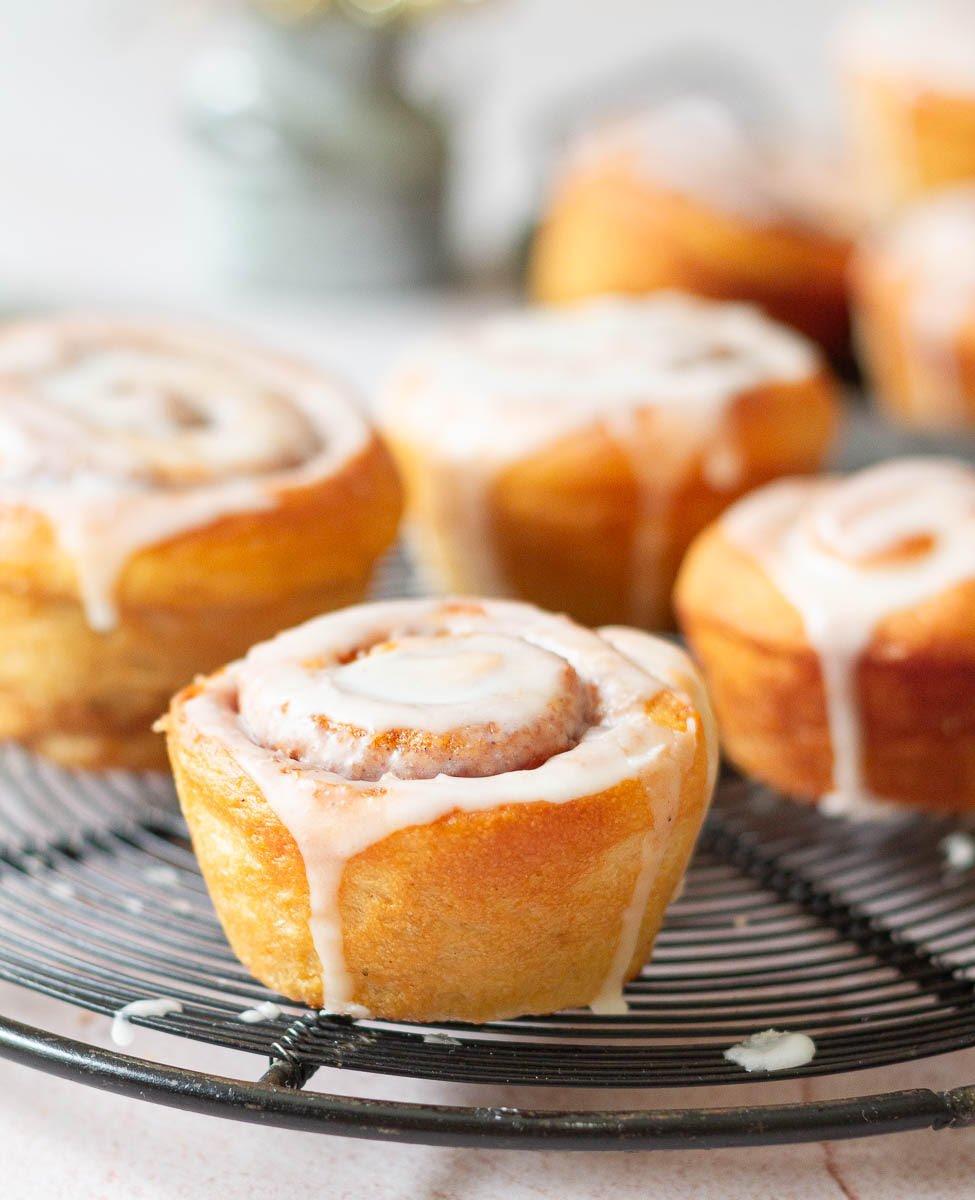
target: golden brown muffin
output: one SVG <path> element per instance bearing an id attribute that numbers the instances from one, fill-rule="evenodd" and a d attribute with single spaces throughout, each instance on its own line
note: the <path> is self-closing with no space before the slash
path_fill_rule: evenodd
<path id="1" fill-rule="evenodd" d="M 820 343 L 832 356 L 844 357 L 849 341 L 845 273 L 856 223 L 852 205 L 843 193 L 843 172 L 818 160 L 810 147 L 805 156 L 772 152 L 761 146 L 713 101 L 683 100 L 625 120 L 590 134 L 571 154 L 558 179 L 532 250 L 530 281 L 533 298 L 546 303 L 571 301 L 608 293 L 639 293 L 674 288 L 716 299 L 749 301 Z"/>
<path id="2" fill-rule="evenodd" d="M 180 799 L 214 904 L 236 955 L 261 981 L 289 997 L 337 1013 L 415 1020 L 487 1020 L 589 1004 L 604 1012 L 622 1011 L 622 984 L 640 971 L 687 864 L 714 784 L 716 749 L 706 697 L 688 659 L 674 646 L 625 628 L 591 632 L 525 604 L 458 599 L 384 602 L 321 617 L 253 649 L 247 657 L 177 695 L 165 724 Z"/>
<path id="3" fill-rule="evenodd" d="M 865 241 L 854 260 L 851 278 L 855 301 L 857 333 L 864 363 L 881 407 L 897 422 L 923 430 L 942 431 L 975 427 L 975 182 L 941 193 L 909 209 Z"/>
<path id="4" fill-rule="evenodd" d="M 375 560 L 394 537 L 401 504 L 398 480 L 386 449 L 341 390 L 314 370 L 197 330 L 88 318 L 63 318 L 12 325 L 0 332 L 0 737 L 15 738 L 69 766 L 165 766 L 165 756 L 149 729 L 175 689 L 286 625 L 361 598 Z"/>
<path id="5" fill-rule="evenodd" d="M 483 322 L 419 351 L 396 373 L 388 386 L 383 423 L 407 485 L 412 541 L 436 588 L 524 598 L 591 625 L 614 621 L 655 629 L 671 624 L 670 591 L 681 557 L 694 535 L 740 494 L 783 473 L 815 470 L 827 451 L 839 415 L 834 389 L 818 353 L 808 342 L 743 305 L 723 305 L 669 292 L 642 299 L 603 300 L 576 307 L 530 310 Z"/>
<path id="6" fill-rule="evenodd" d="M 880 803 L 954 812 L 975 808 L 975 469 L 952 460 L 919 458 L 892 461 L 847 477 L 779 481 L 740 501 L 697 539 L 686 559 L 675 591 L 679 619 L 710 686 L 725 751 L 742 770 L 792 796 L 824 799 L 830 811 L 870 814 Z"/>
<path id="7" fill-rule="evenodd" d="M 845 24 L 840 40 L 840 58 L 845 87 L 849 131 L 865 205 L 876 216 L 883 216 L 927 194 L 975 176 L 975 9 L 960 0 L 928 0 L 923 4 L 886 3 L 856 12 Z"/>

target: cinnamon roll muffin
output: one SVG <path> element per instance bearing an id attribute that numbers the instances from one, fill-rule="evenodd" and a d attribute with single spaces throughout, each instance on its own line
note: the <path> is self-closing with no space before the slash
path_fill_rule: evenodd
<path id="1" fill-rule="evenodd" d="M 671 623 L 670 590 L 682 554 L 694 535 L 738 495 L 778 475 L 816 469 L 830 444 L 838 408 L 831 379 L 813 345 L 746 306 L 715 303 L 671 292 L 642 299 L 612 299 L 574 307 L 529 310 L 485 321 L 421 348 L 394 374 L 386 391 L 383 422 L 407 483 L 413 543 L 436 588 L 521 597 L 593 625 L 613 620 L 651 629 Z"/>
<path id="2" fill-rule="evenodd" d="M 866 240 L 856 255 L 851 276 L 855 304 L 857 336 L 866 370 L 872 381 L 879 404 L 896 421 L 922 430 L 945 431 L 975 427 L 975 181 L 943 192 L 912 207 Z"/>
<path id="3" fill-rule="evenodd" d="M 846 477 L 776 481 L 739 502 L 694 542 L 677 583 L 676 602 L 682 625 L 710 684 L 726 753 L 740 768 L 792 796 L 820 800 L 830 811 L 868 815 L 897 805 L 951 812 L 975 809 L 975 468 L 952 459 L 920 458 L 891 461 Z"/>
<path id="4" fill-rule="evenodd" d="M 70 766 L 163 766 L 166 758 L 149 728 L 176 688 L 287 624 L 362 597 L 374 560 L 393 538 L 400 510 L 399 485 L 386 449 L 341 389 L 314 370 L 195 329 L 72 317 L 19 323 L 0 330 L 0 737 L 17 739 Z"/>
<path id="5" fill-rule="evenodd" d="M 585 630 L 562 618 L 513 602 L 454 599 L 386 602 L 349 608 L 288 631 L 175 697 L 165 724 L 180 799 L 217 913 L 239 958 L 263 983 L 288 996 L 334 1013 L 412 1020 L 488 1020 L 587 1004 L 606 1014 L 625 1010 L 621 987 L 644 963 L 689 858 L 713 787 L 717 752 L 707 700 L 690 661 L 674 646 L 629 629 Z"/>
<path id="6" fill-rule="evenodd" d="M 751 302 L 819 342 L 830 354 L 841 358 L 847 351 L 848 330 L 845 270 L 858 219 L 846 171 L 806 144 L 797 149 L 765 144 L 716 101 L 691 96 L 618 120 L 586 134 L 570 151 L 558 177 L 533 247 L 530 274 L 532 296 L 543 302 L 562 302 L 608 293 L 644 293 L 663 288 L 676 288 L 713 298 Z"/>
<path id="7" fill-rule="evenodd" d="M 841 69 L 844 78 L 850 138 L 866 205 L 876 215 L 882 216 L 923 195 L 958 182 L 975 179 L 975 7 L 967 0 L 927 0 L 923 3 L 877 3 L 854 12 L 844 23 L 838 40 Z"/>

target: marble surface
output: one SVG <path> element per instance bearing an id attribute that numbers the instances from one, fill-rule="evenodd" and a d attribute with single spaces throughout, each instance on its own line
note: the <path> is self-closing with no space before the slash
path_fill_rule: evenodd
<path id="1" fill-rule="evenodd" d="M 256 1127 L 186 1113 L 104 1093 L 0 1060 L 0 1194 L 13 1200 L 211 1200 L 215 1196 L 260 1200 L 270 1197 L 393 1200 L 644 1200 L 649 1196 L 678 1200 L 958 1200 L 971 1196 L 975 1167 L 975 1130 L 909 1133 L 852 1142 L 740 1150 L 628 1153 L 506 1152 L 388 1145 Z M 762 1100 L 780 1102 L 915 1086 L 942 1088 L 975 1081 L 975 1050 L 904 1068 L 879 1070 L 837 1079 L 735 1087 L 693 1093 L 701 1104 L 726 1105 Z M 110 1021 L 2 984 L 0 1012 L 108 1047 Z M 259 1059 L 139 1029 L 130 1053 L 251 1079 L 262 1070 Z M 369 1078 L 322 1071 L 313 1083 L 320 1090 L 351 1088 L 398 1098 L 460 1104 L 483 1098 L 480 1089 Z M 502 1088 L 499 1103 L 633 1104 L 640 1093 L 521 1093 Z M 687 1103 L 687 1094 L 642 1093 L 646 1104 Z"/>

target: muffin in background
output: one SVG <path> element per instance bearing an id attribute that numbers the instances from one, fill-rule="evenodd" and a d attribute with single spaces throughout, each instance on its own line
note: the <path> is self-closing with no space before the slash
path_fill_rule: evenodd
<path id="1" fill-rule="evenodd" d="M 877 3 L 854 10 L 841 25 L 836 43 L 844 88 L 847 125 L 860 190 L 867 213 L 881 217 L 926 194 L 953 183 L 975 179 L 975 6 L 965 0 L 927 0 L 923 3 Z"/>
<path id="2" fill-rule="evenodd" d="M 401 510 L 400 485 L 388 451 L 344 387 L 315 369 L 205 329 L 166 323 L 71 315 L 15 323 L 0 329 L 0 738 L 15 739 L 63 764 L 82 767 L 163 767 L 166 754 L 150 728 L 174 690 L 283 626 L 362 598 L 376 560 L 394 538 Z"/>
<path id="3" fill-rule="evenodd" d="M 828 449 L 840 415 L 834 385 L 817 347 L 797 333 L 771 321 L 754 308 L 664 291 L 645 298 L 606 298 L 579 305 L 521 310 L 448 333 L 413 352 L 388 383 L 380 419 L 407 486 L 410 536 L 435 588 L 526 599 L 593 625 L 612 622 L 652 629 L 671 625 L 670 588 L 685 549 L 697 532 L 742 493 L 779 475 L 817 470 Z"/>
<path id="4" fill-rule="evenodd" d="M 681 625 L 710 687 L 725 753 L 739 768 L 787 795 L 816 802 L 833 814 L 870 818 L 911 808 L 942 813 L 975 811 L 975 467 L 947 458 L 917 457 L 889 460 L 849 475 L 779 480 L 740 500 L 694 541 L 678 579 L 675 598 Z"/>
<path id="5" fill-rule="evenodd" d="M 882 411 L 902 425 L 933 433 L 975 428 L 975 181 L 924 199 L 878 229 L 862 243 L 854 259 L 851 272 L 857 338 L 863 363 Z"/>
<path id="6" fill-rule="evenodd" d="M 571 148 L 560 169 L 531 251 L 530 291 L 541 302 L 573 301 L 605 293 L 641 293 L 672 287 L 711 298 L 749 301 L 819 342 L 829 354 L 841 358 L 847 350 L 848 329 L 845 270 L 858 219 L 845 170 L 811 145 L 767 145 L 715 100 L 688 96 L 611 122 L 587 133 Z"/>

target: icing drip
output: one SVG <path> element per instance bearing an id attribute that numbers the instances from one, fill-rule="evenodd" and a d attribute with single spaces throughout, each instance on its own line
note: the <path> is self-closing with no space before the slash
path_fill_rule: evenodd
<path id="1" fill-rule="evenodd" d="M 801 479 L 776 482 L 741 500 L 721 518 L 728 536 L 763 565 L 776 587 L 799 613 L 810 644 L 819 656 L 833 756 L 832 794 L 824 799 L 828 810 L 852 815 L 881 816 L 888 799 L 871 795 L 864 779 L 862 735 L 857 692 L 857 668 L 879 625 L 889 616 L 931 598 L 975 576 L 975 469 L 952 460 L 917 458 L 887 462 L 843 479 Z"/>
<path id="2" fill-rule="evenodd" d="M 954 872 L 969 871 L 975 864 L 975 841 L 970 834 L 960 830 L 956 830 L 941 840 L 940 845 L 947 869 Z"/>
<path id="3" fill-rule="evenodd" d="M 176 999 L 161 997 L 162 998 L 144 999 L 131 1002 L 118 1009 L 113 1015 L 111 1030 L 112 1041 L 117 1045 L 124 1047 L 131 1045 L 134 1040 L 134 1030 L 130 1019 L 134 1017 L 163 1017 L 183 1011 L 182 1002 Z"/>
<path id="4" fill-rule="evenodd" d="M 674 731 L 649 721 L 645 707 L 674 677 L 699 685 L 686 657 L 673 647 L 635 632 L 607 630 L 605 637 L 523 604 L 482 601 L 394 601 L 351 609 L 314 620 L 253 649 L 248 656 L 211 679 L 184 707 L 184 719 L 201 732 L 218 738 L 255 782 L 298 845 L 305 865 L 311 904 L 310 930 L 320 959 L 327 1011 L 363 1015 L 345 961 L 338 894 L 345 865 L 353 856 L 404 828 L 431 823 L 453 811 L 478 812 L 509 804 L 568 802 L 636 778 L 646 790 L 648 827 L 631 901 L 622 918 L 618 945 L 596 1002 L 601 1011 L 619 1011 L 625 972 L 635 953 L 648 896 L 661 865 L 668 827 L 677 817 L 682 779 L 695 753 L 696 730 Z M 421 740 L 438 773 L 401 778 L 403 740 Z M 336 743 L 339 714 L 349 734 Z"/>
<path id="5" fill-rule="evenodd" d="M 275 507 L 280 489 L 307 485 L 335 470 L 365 443 L 365 425 L 344 398 L 316 373 L 191 330 L 93 320 L 67 319 L 10 326 L 0 337 L 0 504 L 30 508 L 48 519 L 61 546 L 74 562 L 81 599 L 91 628 L 108 632 L 117 622 L 115 586 L 128 561 L 138 550 L 236 513 Z"/>
<path id="6" fill-rule="evenodd" d="M 506 469 L 590 427 L 602 428 L 625 455 L 637 486 L 638 512 L 631 548 L 630 620 L 641 626 L 661 607 L 658 585 L 671 503 L 695 462 L 703 460 L 705 475 L 716 488 L 734 492 L 742 467 L 726 412 L 741 394 L 762 385 L 806 379 L 820 368 L 818 353 L 800 336 L 773 323 L 748 305 L 715 303 L 675 293 L 659 293 L 646 299 L 605 299 L 561 310 L 538 309 L 494 318 L 424 348 L 398 372 L 387 391 L 386 420 L 393 434 L 423 448 L 425 467 L 440 497 L 442 523 L 457 530 L 451 546 L 472 589 L 491 595 L 510 593 L 491 530 L 491 494 Z"/>

